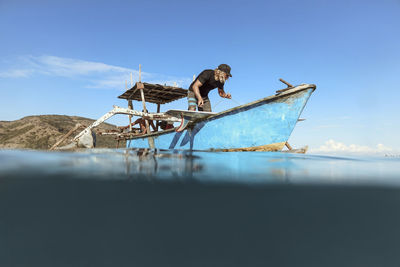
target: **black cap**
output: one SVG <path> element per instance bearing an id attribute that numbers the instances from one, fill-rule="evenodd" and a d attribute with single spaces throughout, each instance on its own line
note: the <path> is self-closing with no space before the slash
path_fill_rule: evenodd
<path id="1" fill-rule="evenodd" d="M 229 65 L 225 64 L 220 64 L 218 67 L 218 69 L 226 73 L 231 77 L 232 77 L 231 72 L 230 74 L 231 68 Z"/>

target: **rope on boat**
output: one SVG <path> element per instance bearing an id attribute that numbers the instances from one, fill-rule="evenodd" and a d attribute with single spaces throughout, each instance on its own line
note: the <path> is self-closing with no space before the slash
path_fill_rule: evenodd
<path id="1" fill-rule="evenodd" d="M 222 98 L 218 103 L 214 105 L 212 109 L 214 110 L 217 105 L 220 104 L 223 100 Z"/>
<path id="2" fill-rule="evenodd" d="M 242 106 L 242 104 L 232 98 L 230 99 L 228 99 L 234 102 L 240 106 L 241 104 Z M 212 109 L 214 110 L 216 106 L 220 104 L 224 99 L 221 99 L 218 103 L 213 106 Z"/>
<path id="3" fill-rule="evenodd" d="M 241 104 L 242 106 L 242 104 L 232 98 L 230 100 L 234 101 L 234 102 L 240 106 Z"/>

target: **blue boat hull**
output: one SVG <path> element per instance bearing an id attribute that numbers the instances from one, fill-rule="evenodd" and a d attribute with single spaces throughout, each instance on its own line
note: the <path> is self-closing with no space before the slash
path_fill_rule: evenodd
<path id="1" fill-rule="evenodd" d="M 133 138 L 127 141 L 127 148 L 147 148 L 170 149 L 203 150 L 242 151 L 251 150 L 281 151 L 287 140 L 288 140 L 310 96 L 315 89 L 315 85 L 304 85 L 287 91 L 288 92 L 266 98 L 216 114 L 211 117 L 192 123 L 187 129 L 182 132 L 175 132 L 174 129 Z"/>

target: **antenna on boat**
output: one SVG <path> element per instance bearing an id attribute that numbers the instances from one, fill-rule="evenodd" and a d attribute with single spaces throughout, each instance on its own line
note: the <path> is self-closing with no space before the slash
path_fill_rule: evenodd
<path id="1" fill-rule="evenodd" d="M 139 64 L 139 82 L 141 82 L 141 64 Z"/>
<path id="2" fill-rule="evenodd" d="M 141 98 L 143 106 L 143 111 L 146 113 L 148 113 L 145 102 L 144 91 L 143 93 L 144 86 L 141 82 L 141 64 L 139 64 L 139 82 L 137 84 L 137 89 L 139 89 L 140 90 Z M 143 118 L 145 121 L 145 122 L 147 133 L 150 133 L 150 129 L 148 120 L 147 120 Z"/>

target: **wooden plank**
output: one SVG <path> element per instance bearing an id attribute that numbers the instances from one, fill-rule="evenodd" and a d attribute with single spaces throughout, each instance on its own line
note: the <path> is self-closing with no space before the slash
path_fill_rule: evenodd
<path id="1" fill-rule="evenodd" d="M 186 93 L 185 95 L 174 95 L 170 97 L 162 95 L 150 95 L 146 94 L 146 99 L 148 99 L 147 103 L 148 102 L 155 103 L 162 103 L 160 102 L 168 103 L 176 100 L 181 99 L 186 97 Z M 120 97 L 118 98 L 124 99 L 128 99 L 134 100 L 141 101 L 141 95 L 137 94 L 138 95 L 134 95 L 125 97 Z M 134 93 L 136 93 L 135 91 Z"/>
<path id="2" fill-rule="evenodd" d="M 144 87 L 143 89 L 145 94 L 146 94 L 146 98 L 147 102 L 157 103 L 164 102 L 171 102 L 183 98 L 187 97 L 187 90 L 185 89 L 175 87 L 159 85 L 160 84 L 154 84 L 142 83 Z M 119 98 L 124 99 L 141 101 L 141 96 L 139 91 L 136 85 L 131 88 L 132 89 L 127 90 L 124 94 L 120 95 Z M 153 99 L 156 98 L 157 100 Z"/>
<path id="3" fill-rule="evenodd" d="M 292 88 L 293 86 L 293 85 L 287 82 L 281 78 L 278 80 L 280 81 L 288 86 L 288 88 Z"/>
<path id="4" fill-rule="evenodd" d="M 127 99 L 131 99 L 138 90 L 137 87 L 136 90 L 135 88 L 129 96 L 127 96 Z"/>
<path id="5" fill-rule="evenodd" d="M 83 125 L 79 123 L 77 123 L 74 128 L 73 128 L 65 135 L 54 144 L 50 149 L 51 150 L 53 150 L 58 146 L 68 137 L 75 131 L 79 128 L 84 126 Z"/>
<path id="6" fill-rule="evenodd" d="M 288 142 L 285 143 L 286 147 L 290 150 L 294 150 L 293 149 L 289 144 Z"/>
<path id="7" fill-rule="evenodd" d="M 182 110 L 176 110 L 172 109 L 174 110 L 168 110 L 168 111 L 164 113 L 178 118 L 181 116 L 184 116 L 191 120 L 205 118 L 209 117 L 217 113 L 211 112 L 194 111 Z"/>
<path id="8" fill-rule="evenodd" d="M 308 146 L 303 147 L 298 149 L 287 150 L 283 150 L 282 152 L 287 153 L 292 153 L 305 154 L 307 152 L 308 148 Z"/>

